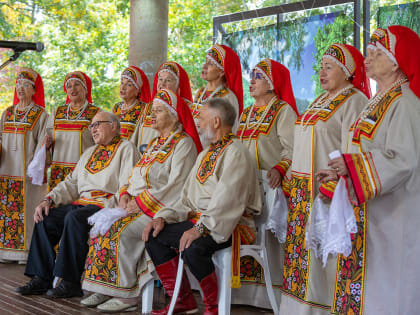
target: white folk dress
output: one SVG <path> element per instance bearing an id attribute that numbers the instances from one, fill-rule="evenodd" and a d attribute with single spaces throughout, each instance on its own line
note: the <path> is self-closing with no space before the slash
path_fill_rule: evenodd
<path id="1" fill-rule="evenodd" d="M 165 144 L 166 138 L 155 138 L 150 144 L 148 149 L 134 168 L 127 186 L 120 193 L 127 194 L 134 199 L 141 210 L 139 214 L 127 216 L 115 222 L 104 236 L 99 236 L 89 240 L 89 250 L 86 262 L 83 289 L 116 297 L 126 298 L 137 297 L 140 293 L 143 286 L 151 279 L 154 267 L 145 250 L 144 243 L 141 238 L 143 229 L 152 219 L 155 213 L 166 205 L 174 203 L 179 199 L 182 187 L 196 158 L 197 154 L 194 142 L 185 132 L 181 131 L 174 134 L 169 142 Z"/>
<path id="2" fill-rule="evenodd" d="M 0 185 L 0 260 L 26 261 L 33 229 L 33 212 L 35 208 L 46 194 L 47 185 L 38 186 L 33 184 L 26 174 L 28 165 L 32 160 L 35 153 L 42 143 L 42 132 L 48 118 L 48 114 L 42 107 L 34 105 L 26 112 L 17 110 L 16 105 L 4 110 L 0 123 L 1 133 Z"/>

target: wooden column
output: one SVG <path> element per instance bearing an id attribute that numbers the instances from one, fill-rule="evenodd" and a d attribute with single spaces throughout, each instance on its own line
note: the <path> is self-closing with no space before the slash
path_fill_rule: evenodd
<path id="1" fill-rule="evenodd" d="M 153 78 L 160 64 L 167 60 L 168 24 L 168 4 L 169 0 L 130 0 L 130 24 L 129 47 L 129 65 L 134 65 L 140 67 L 147 75 L 152 86 L 153 82 Z"/>

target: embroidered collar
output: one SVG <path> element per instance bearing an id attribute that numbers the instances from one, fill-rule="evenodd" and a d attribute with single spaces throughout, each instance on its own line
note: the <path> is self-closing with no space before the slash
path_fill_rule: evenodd
<path id="1" fill-rule="evenodd" d="M 119 146 L 122 141 L 120 135 L 118 135 L 113 138 L 109 144 L 105 145 L 98 145 L 92 154 L 87 163 L 85 167 L 87 171 L 92 174 L 95 174 L 99 172 L 108 167 Z"/>
<path id="2" fill-rule="evenodd" d="M 197 172 L 197 177 L 198 181 L 202 184 L 206 181 L 208 177 L 212 176 L 218 159 L 221 154 L 225 149 L 236 137 L 233 133 L 229 133 L 221 138 L 221 139 L 214 143 L 210 144 L 207 154 L 203 158 Z"/>

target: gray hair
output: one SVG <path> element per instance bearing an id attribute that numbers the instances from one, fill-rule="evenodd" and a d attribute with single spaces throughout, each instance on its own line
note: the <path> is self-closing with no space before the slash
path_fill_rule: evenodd
<path id="1" fill-rule="evenodd" d="M 116 125 L 118 130 L 118 134 L 120 134 L 120 129 L 121 127 L 119 118 L 114 114 L 111 112 L 106 111 L 102 111 L 97 114 L 102 113 L 103 113 L 107 114 L 108 118 L 111 123 L 115 123 Z"/>
<path id="2" fill-rule="evenodd" d="M 230 102 L 223 98 L 213 98 L 207 103 L 208 107 L 212 109 L 212 110 L 216 110 L 222 122 L 225 126 L 233 127 L 235 123 L 236 117 L 236 112 L 233 106 Z"/>

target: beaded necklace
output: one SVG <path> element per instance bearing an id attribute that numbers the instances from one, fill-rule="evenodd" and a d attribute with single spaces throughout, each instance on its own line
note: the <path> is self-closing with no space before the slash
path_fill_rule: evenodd
<path id="1" fill-rule="evenodd" d="M 137 98 L 134 102 L 125 109 L 123 109 L 124 103 L 122 103 L 120 109 L 121 107 L 121 114 L 124 114 L 130 111 L 137 103 Z"/>
<path id="2" fill-rule="evenodd" d="M 353 88 L 353 84 L 349 84 L 330 97 L 327 97 L 328 93 L 322 96 L 316 101 L 310 105 L 310 106 L 305 112 L 302 116 L 301 122 L 302 121 L 303 122 L 302 126 L 302 130 L 306 130 L 307 126 L 313 117 L 318 114 L 318 112 L 328 107 L 333 100 L 339 95 L 351 88 Z M 309 118 L 305 125 L 305 118 L 306 114 L 310 109 L 315 109 L 315 111 Z"/>
<path id="3" fill-rule="evenodd" d="M 198 101 L 198 103 L 203 105 L 203 104 L 207 103 L 211 98 L 221 90 L 222 90 L 223 86 L 224 85 L 219 85 L 209 96 L 204 99 L 203 99 L 207 91 L 207 85 L 204 89 Z"/>
<path id="4" fill-rule="evenodd" d="M 67 114 L 67 120 L 77 120 L 81 117 L 85 110 L 88 104 L 88 101 L 86 100 L 80 111 L 76 116 L 75 118 L 70 118 L 70 111 L 74 111 L 71 108 L 72 103 L 69 103 L 67 107 L 66 116 Z"/>
<path id="5" fill-rule="evenodd" d="M 406 78 L 401 78 L 393 83 L 389 88 L 379 93 L 378 93 L 372 98 L 368 101 L 368 105 L 365 108 L 360 114 L 356 121 L 356 128 L 360 121 L 365 120 L 370 113 L 375 109 L 384 96 L 396 87 L 408 81 L 408 79 Z"/>
<path id="6" fill-rule="evenodd" d="M 149 147 L 149 149 L 143 154 L 144 158 L 141 159 L 146 163 L 144 164 L 151 164 L 151 163 L 156 157 L 159 153 L 163 153 L 164 151 L 163 150 L 174 137 L 177 134 L 182 131 L 182 125 L 178 126 L 176 130 L 172 132 L 171 133 L 170 135 L 162 145 L 159 142 L 159 138 L 157 138 L 157 143 L 154 145 Z M 140 175 L 143 176 L 146 174 L 142 172 L 143 167 L 141 167 L 140 170 Z"/>
<path id="7" fill-rule="evenodd" d="M 251 141 L 252 138 L 255 132 L 257 131 L 264 120 L 267 114 L 273 105 L 277 100 L 278 99 L 274 96 L 269 102 L 264 110 L 264 111 L 259 119 L 256 123 L 250 123 L 250 119 L 253 111 L 255 107 L 255 102 L 252 106 L 246 120 L 245 126 L 242 130 L 240 137 L 240 141 L 242 142 L 243 135 L 246 130 L 252 129 L 252 131 L 249 137 L 248 138 L 247 147 L 249 148 Z"/>
<path id="8" fill-rule="evenodd" d="M 13 121 L 15 129 L 14 134 L 14 144 L 12 147 L 12 151 L 16 151 L 17 149 L 17 133 L 18 127 L 16 123 L 17 111 L 17 107 L 21 104 L 19 103 L 14 106 L 14 112 Z M 31 109 L 33 108 L 34 104 L 32 101 L 26 108 L 22 117 L 17 121 L 20 123 L 21 123 L 25 121 Z"/>

